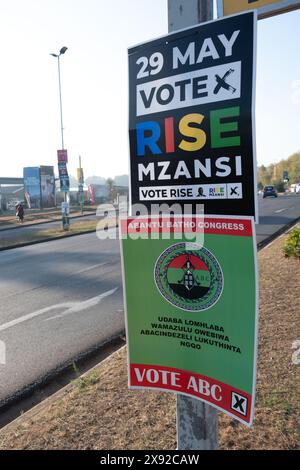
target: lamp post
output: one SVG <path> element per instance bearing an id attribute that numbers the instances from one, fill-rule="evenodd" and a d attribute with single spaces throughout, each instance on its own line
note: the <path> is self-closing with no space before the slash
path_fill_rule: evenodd
<path id="1" fill-rule="evenodd" d="M 63 130 L 64 132 L 63 124 L 63 120 L 62 103 L 61 84 L 60 62 L 60 56 L 64 54 L 67 50 L 68 48 L 66 47 L 64 47 L 60 49 L 59 54 L 57 54 L 51 53 L 50 55 L 56 58 L 57 58 L 58 66 L 58 70 L 59 90 L 60 110 L 61 131 L 61 135 L 62 147 L 60 148 L 64 149 L 64 137 Z"/>
<path id="2" fill-rule="evenodd" d="M 60 112 L 61 134 L 61 149 L 64 150 L 64 133 L 63 120 L 62 101 L 61 84 L 60 61 L 60 56 L 64 54 L 68 48 L 66 47 L 62 47 L 58 54 L 53 53 L 49 54 L 57 59 L 58 65 L 58 70 L 59 92 Z M 64 191 L 64 202 L 62 205 L 62 222 L 64 231 L 69 229 L 69 205 L 67 202 L 67 192 L 68 190 L 65 186 Z M 67 182 L 68 178 L 67 168 L 66 166 L 67 160 L 65 160 L 63 168 L 59 168 L 60 177 L 60 181 L 64 181 Z"/>

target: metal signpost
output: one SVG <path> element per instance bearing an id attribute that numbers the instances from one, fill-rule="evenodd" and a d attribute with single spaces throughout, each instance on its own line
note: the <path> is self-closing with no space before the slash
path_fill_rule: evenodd
<path id="1" fill-rule="evenodd" d="M 64 194 L 64 201 L 62 204 L 62 224 L 64 230 L 69 230 L 69 224 L 70 226 L 69 217 L 69 203 L 67 200 L 67 195 L 69 191 L 70 187 L 70 182 L 67 168 L 68 156 L 67 149 L 59 150 L 57 152 L 58 167 L 60 184 L 60 189 Z"/>
<path id="2" fill-rule="evenodd" d="M 61 208 L 63 224 L 63 228 L 67 230 L 69 226 L 69 221 L 70 207 L 68 202 L 66 201 L 65 201 L 61 203 Z"/>
<path id="3" fill-rule="evenodd" d="M 214 450 L 218 448 L 218 417 L 216 409 L 208 405 L 193 398 L 181 395 L 177 395 L 177 414 L 176 418 L 177 424 L 177 441 L 178 449 L 187 450 L 199 449 L 200 450 Z M 208 0 L 203 1 L 197 0 L 190 0 L 184 3 L 179 0 L 168 0 L 168 31 L 171 32 L 205 22 L 213 19 L 213 2 Z"/>
<path id="4" fill-rule="evenodd" d="M 257 9 L 259 19 L 265 18 L 279 14 L 287 12 L 300 8 L 300 0 L 217 0 L 218 13 L 218 17 L 221 17 L 249 10 Z"/>

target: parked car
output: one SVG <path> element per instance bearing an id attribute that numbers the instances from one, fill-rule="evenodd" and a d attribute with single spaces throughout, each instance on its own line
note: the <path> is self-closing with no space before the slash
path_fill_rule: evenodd
<path id="1" fill-rule="evenodd" d="M 276 189 L 274 186 L 268 185 L 269 186 L 265 186 L 263 192 L 263 198 L 268 197 L 276 197 L 277 199 L 278 195 Z"/>
<path id="2" fill-rule="evenodd" d="M 291 193 L 295 193 L 299 194 L 300 192 L 300 183 L 293 183 L 295 184 L 291 184 L 289 190 Z"/>
<path id="3" fill-rule="evenodd" d="M 298 194 L 300 193 L 300 183 L 296 183 L 295 185 L 295 189 L 294 192 Z"/>

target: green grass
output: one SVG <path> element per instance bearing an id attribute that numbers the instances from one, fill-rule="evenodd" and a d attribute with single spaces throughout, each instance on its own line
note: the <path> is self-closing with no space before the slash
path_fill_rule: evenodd
<path id="1" fill-rule="evenodd" d="M 283 251 L 286 257 L 294 257 L 298 259 L 300 259 L 300 229 L 298 228 L 294 228 L 289 234 L 287 238 L 283 247 Z"/>
<path id="2" fill-rule="evenodd" d="M 92 386 L 99 382 L 99 376 L 97 372 L 95 371 L 94 371 L 83 377 L 79 377 L 76 379 L 71 381 L 72 384 L 76 386 L 79 390 L 83 391 L 84 390 L 90 386 Z"/>

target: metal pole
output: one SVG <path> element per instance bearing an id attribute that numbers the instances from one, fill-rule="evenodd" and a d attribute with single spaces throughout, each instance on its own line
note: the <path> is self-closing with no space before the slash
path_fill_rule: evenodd
<path id="1" fill-rule="evenodd" d="M 177 30 L 196 25 L 197 24 L 208 21 L 213 19 L 213 0 L 168 0 L 168 24 L 169 32 L 173 32 Z"/>
<path id="2" fill-rule="evenodd" d="M 216 409 L 196 399 L 181 395 L 177 395 L 177 441 L 179 450 L 216 450 L 218 447 L 218 428 L 217 424 L 218 418 Z M 171 32 L 201 23 L 213 19 L 213 0 L 168 0 L 168 16 L 169 32 Z"/>
<path id="3" fill-rule="evenodd" d="M 60 56 L 59 54 L 57 58 L 58 60 L 58 72 L 59 88 L 59 92 L 60 108 L 60 112 L 61 130 L 61 135 L 62 147 L 62 151 L 64 148 L 64 143 L 63 124 L 63 120 L 62 103 L 61 84 L 60 62 Z M 66 192 L 64 192 L 64 202 L 66 202 Z M 63 226 L 64 224 L 64 217 L 63 219 Z"/>
<path id="4" fill-rule="evenodd" d="M 60 56 L 62 52 L 62 49 L 58 55 L 57 54 L 58 64 L 58 71 L 59 91 L 60 111 L 61 132 L 62 151 L 64 148 L 64 138 L 63 117 L 62 102 L 61 83 L 60 62 Z M 64 231 L 69 229 L 69 219 L 68 215 L 64 214 L 62 216 L 62 223 Z M 64 193 L 64 203 L 68 202 L 67 201 L 67 195 L 65 191 Z"/>
<path id="5" fill-rule="evenodd" d="M 61 129 L 61 136 L 62 146 L 62 150 L 64 149 L 64 145 L 63 124 L 63 120 L 62 103 L 61 84 L 60 64 L 60 55 L 58 55 L 58 69 L 59 87 L 59 91 L 60 107 L 60 111 Z"/>

